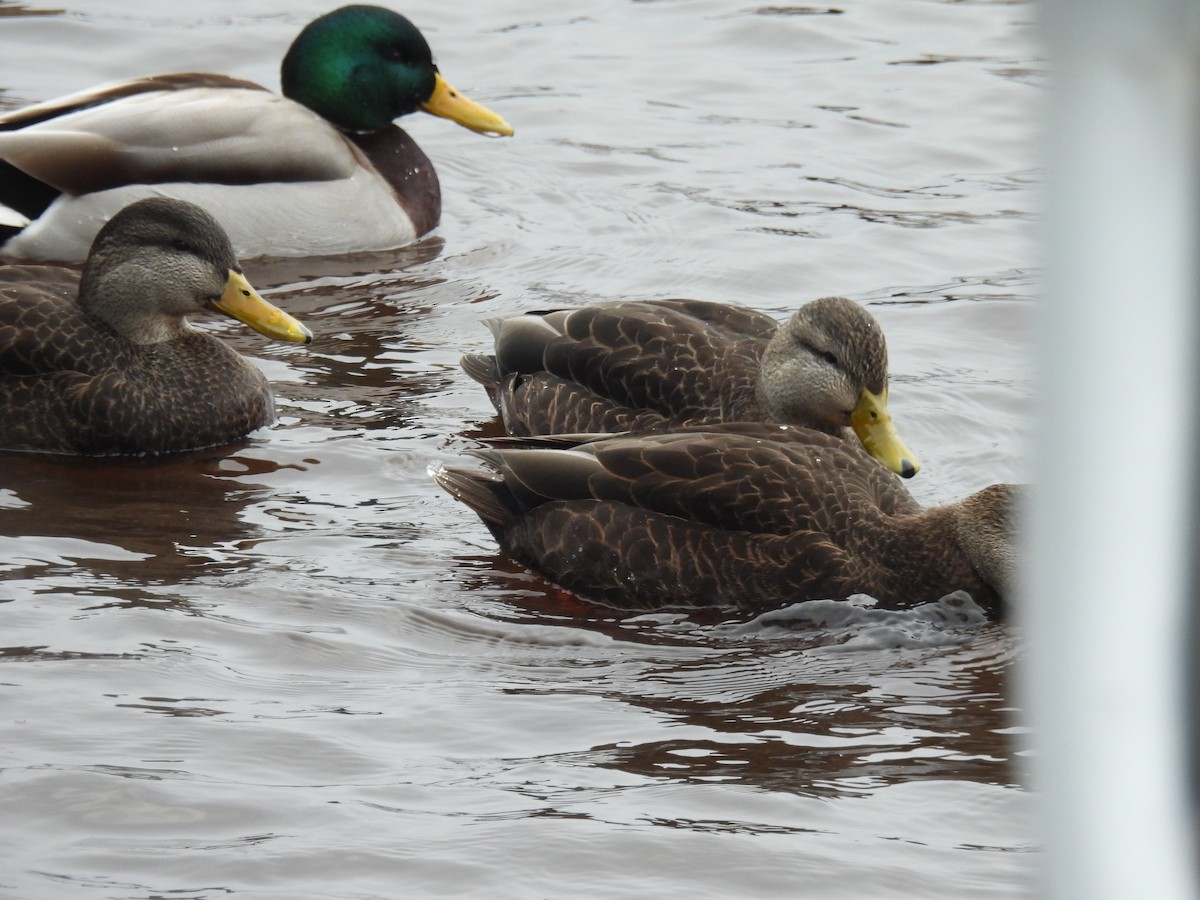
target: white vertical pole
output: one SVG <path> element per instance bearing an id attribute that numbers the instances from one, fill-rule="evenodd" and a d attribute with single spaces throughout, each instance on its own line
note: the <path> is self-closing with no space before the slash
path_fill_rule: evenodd
<path id="1" fill-rule="evenodd" d="M 1017 615 L 1031 647 L 1021 683 L 1035 729 L 1034 786 L 1043 799 L 1044 895 L 1057 898 L 1193 898 L 1198 896 L 1188 778 L 1187 681 L 1200 663 L 1186 658 L 1192 553 L 1200 552 L 1190 508 L 1200 464 L 1197 448 L 1197 258 L 1200 254 L 1196 177 L 1200 167 L 1197 114 L 1200 95 L 1200 0 L 1044 0 L 1041 9 L 1049 53 L 1052 93 L 1047 112 L 1048 181 L 1043 248 L 1047 275 L 1038 313 L 1039 412 L 1027 546 L 1029 567 Z"/>

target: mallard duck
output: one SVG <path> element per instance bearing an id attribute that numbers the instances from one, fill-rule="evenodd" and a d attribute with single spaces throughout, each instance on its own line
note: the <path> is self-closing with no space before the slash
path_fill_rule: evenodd
<path id="1" fill-rule="evenodd" d="M 616 436 L 572 436 L 539 446 L 474 450 L 493 471 L 447 468 L 433 473 L 439 485 L 478 514 L 506 554 L 584 599 L 622 608 L 729 606 L 757 612 L 808 599 L 843 598 L 858 592 L 871 594 L 883 608 L 907 608 L 964 589 L 985 609 L 1000 614 L 1011 586 L 1014 566 L 1013 508 L 1019 489 L 1007 484 L 992 485 L 958 502 L 937 508 L 922 508 L 897 479 L 856 444 L 812 429 L 748 423 Z"/>
<path id="2" fill-rule="evenodd" d="M 443 116 L 481 133 L 513 134 L 506 121 L 451 88 L 438 72 L 425 39 L 409 19 L 384 8 L 358 5 L 344 7 L 312 21 L 296 38 L 282 62 L 282 97 L 252 82 L 211 74 L 175 74 L 114 83 L 17 111 L 0 118 L 0 254 L 21 259 L 80 261 L 101 225 L 128 202 L 147 196 L 172 196 L 200 204 L 224 224 L 239 257 L 320 255 L 390 249 L 407 243 L 438 225 L 441 205 L 439 182 L 430 160 L 393 119 L 420 110 Z"/>
<path id="3" fill-rule="evenodd" d="M 758 421 L 797 425 L 847 437 L 851 428 L 871 454 L 901 476 L 910 477 L 919 471 L 919 462 L 898 435 L 887 408 L 887 346 L 880 326 L 863 307 L 843 297 L 828 297 L 807 303 L 782 325 L 769 316 L 742 307 L 697 300 L 622 301 L 486 321 L 495 336 L 495 355 L 466 355 L 461 362 L 466 373 L 486 387 L 510 435 L 637 430 L 723 422 Z"/>
<path id="4" fill-rule="evenodd" d="M 195 205 L 174 199 L 152 198 L 134 203 L 114 216 L 98 233 L 80 275 L 54 266 L 0 266 L 0 449 L 78 454 L 155 454 L 229 443 L 274 420 L 272 393 L 262 372 L 223 342 L 188 325 L 186 316 L 209 309 L 229 315 L 273 339 L 309 343 L 312 334 L 295 319 L 263 300 L 245 279 L 225 233 L 213 217 Z"/>

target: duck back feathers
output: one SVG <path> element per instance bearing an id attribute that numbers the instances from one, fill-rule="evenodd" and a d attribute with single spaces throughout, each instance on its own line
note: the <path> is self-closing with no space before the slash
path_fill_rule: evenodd
<path id="1" fill-rule="evenodd" d="M 5 449 L 91 455 L 160 453 L 229 443 L 274 420 L 272 392 L 261 372 L 224 343 L 200 331 L 184 334 L 166 344 L 134 345 L 60 293 L 29 285 L 13 303 L 9 292 L 0 288 L 0 447 Z"/>
<path id="2" fill-rule="evenodd" d="M 132 205 L 113 218 L 97 236 L 81 276 L 57 267 L 0 266 L 0 445 L 1 449 L 83 454 L 134 454 L 171 452 L 231 442 L 272 421 L 275 410 L 270 388 L 259 370 L 218 339 L 191 327 L 185 317 L 211 308 L 232 316 L 273 337 L 295 341 L 311 341 L 311 334 L 288 315 L 263 301 L 243 278 L 227 237 L 213 218 L 197 207 L 176 200 L 152 199 Z"/>
<path id="3" fill-rule="evenodd" d="M 906 608 L 963 589 L 992 611 L 1001 611 L 1011 557 L 1012 486 L 998 486 L 964 504 L 924 510 L 892 475 L 856 445 L 813 430 L 746 424 L 693 428 L 669 433 L 586 438 L 573 447 L 488 449 L 476 453 L 492 470 L 446 469 L 435 477 L 446 490 L 476 511 L 508 555 L 586 599 L 624 608 L 730 605 L 758 612 L 805 599 L 838 598 L 864 591 L 888 608 Z"/>
<path id="4" fill-rule="evenodd" d="M 763 347 L 778 325 L 773 319 L 719 304 L 685 300 L 626 301 L 487 321 L 495 339 L 495 356 L 465 356 L 464 369 L 485 386 L 505 418 L 506 430 L 515 435 L 662 427 L 755 417 L 756 411 L 754 392 Z"/>
<path id="5" fill-rule="evenodd" d="M 467 355 L 461 364 L 468 375 L 485 386 L 510 435 L 657 429 L 719 423 L 762 421 L 803 426 L 853 440 L 852 430 L 890 469 L 907 477 L 919 471 L 915 458 L 897 435 L 887 410 L 887 353 L 882 331 L 866 309 L 844 298 L 824 298 L 807 304 L 784 323 L 742 307 L 696 300 L 622 301 L 486 321 L 494 336 L 494 355 Z"/>

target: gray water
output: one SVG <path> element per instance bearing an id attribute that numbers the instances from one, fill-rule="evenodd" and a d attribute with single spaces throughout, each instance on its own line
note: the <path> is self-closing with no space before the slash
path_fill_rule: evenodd
<path id="1" fill-rule="evenodd" d="M 584 6 L 533 0 L 450 4 L 416 0 L 398 8 L 423 28 L 450 83 L 508 118 L 518 135 L 490 141 L 427 115 L 404 121 L 438 166 L 446 202 L 440 231 L 411 249 L 366 258 L 248 265 L 252 282 L 317 333 L 312 348 L 273 345 L 231 324 L 208 324 L 262 366 L 276 387 L 281 421 L 242 445 L 159 462 L 0 458 L 0 895 L 17 898 L 505 896 L 1007 897 L 1029 891 L 1037 861 L 1011 677 L 1021 635 L 947 602 L 896 617 L 856 604 L 794 609 L 792 627 L 735 616 L 629 615 L 580 604 L 500 556 L 484 527 L 432 483 L 428 467 L 456 463 L 494 423 L 486 396 L 457 369 L 459 355 L 489 347 L 483 316 L 625 296 L 687 296 L 741 302 L 783 317 L 810 298 L 841 293 L 867 304 L 889 335 L 894 418 L 926 468 L 910 485 L 924 502 L 945 502 L 993 481 L 1022 481 L 1032 387 L 1027 335 L 1036 275 L 1037 117 L 1045 79 L 1027 3 L 857 0 L 832 6 L 794 6 L 726 0 L 604 0 Z M 13 108 L 116 78 L 167 71 L 217 70 L 278 87 L 277 63 L 300 26 L 330 7 L 310 0 L 171 4 L 74 0 L 48 12 L 0 3 L 0 107 Z"/>

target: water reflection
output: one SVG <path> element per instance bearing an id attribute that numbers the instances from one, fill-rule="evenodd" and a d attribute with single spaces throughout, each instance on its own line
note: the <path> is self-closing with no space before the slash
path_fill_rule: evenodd
<path id="1" fill-rule="evenodd" d="M 978 640 L 958 658 L 929 652 L 892 655 L 888 669 L 880 668 L 878 659 L 840 656 L 836 662 L 820 650 L 766 649 L 723 655 L 717 664 L 708 660 L 643 674 L 642 679 L 663 691 L 653 696 L 643 687 L 620 695 L 706 737 L 694 740 L 659 741 L 611 750 L 611 764 L 638 774 L 688 779 L 730 778 L 769 789 L 810 794 L 833 793 L 923 778 L 963 779 L 994 784 L 1015 784 L 1009 751 L 995 738 L 1009 726 L 1004 681 L 1010 652 L 1003 637 L 993 633 Z"/>
<path id="2" fill-rule="evenodd" d="M 508 98 L 519 137 L 486 152 L 434 121 L 412 123 L 442 176 L 444 208 L 439 236 L 393 254 L 245 263 L 252 283 L 317 334 L 311 349 L 272 346 L 230 324 L 203 322 L 266 371 L 278 397 L 279 423 L 243 444 L 164 461 L 0 459 L 0 607 L 8 805 L 23 812 L 0 829 L 13 851 L 5 885 L 14 895 L 262 893 L 265 877 L 281 895 L 434 895 L 609 896 L 1015 896 L 1029 879 L 1028 799 L 1015 781 L 1006 681 L 1018 641 L 1005 626 L 781 626 L 720 612 L 633 615 L 580 603 L 499 555 L 482 525 L 433 484 L 426 469 L 499 430 L 487 397 L 458 370 L 458 356 L 490 346 L 481 318 L 598 299 L 681 295 L 745 303 L 781 316 L 813 297 L 840 293 L 870 304 L 888 335 L 897 416 L 931 476 L 921 500 L 941 503 L 989 481 L 1017 481 L 1031 380 L 1023 349 L 1036 277 L 1028 218 L 1038 165 L 1028 152 L 1041 65 L 1026 39 L 1027 4 L 862 1 L 834 8 L 717 3 L 616 3 L 577 16 L 551 6 L 426 4 L 403 11 L 444 39 L 446 57 L 474 59 L 483 99 Z M 88 0 L 61 17 L 19 18 L 31 5 L 0 4 L 8 106 L 143 72 L 198 68 L 275 84 L 278 60 L 299 27 L 327 6 L 267 4 L 254 16 L 227 0 L 177 8 Z M 952 64 L 894 65 L 958 53 L 974 58 Z"/>
<path id="3" fill-rule="evenodd" d="M 369 283 L 385 286 L 395 281 L 402 282 L 404 270 L 432 262 L 444 251 L 445 241 L 440 236 L 430 235 L 413 244 L 387 251 L 320 257 L 261 258 L 242 261 L 246 274 L 258 289 L 286 287 L 293 289 L 315 282 Z"/>
<path id="4" fill-rule="evenodd" d="M 810 611 L 807 630 L 790 633 L 772 615 L 747 623 L 715 622 L 710 610 L 698 622 L 688 613 L 629 614 L 584 603 L 498 556 L 458 558 L 480 592 L 499 591 L 507 599 L 512 623 L 567 623 L 613 639 L 604 653 L 581 652 L 569 663 L 553 664 L 561 648 L 548 636 L 513 656 L 501 682 L 505 693 L 523 695 L 585 694 L 646 712 L 659 723 L 656 732 L 679 736 L 608 743 L 556 757 L 562 763 L 593 765 L 653 779 L 684 782 L 731 781 L 764 789 L 814 796 L 854 794 L 923 777 L 1015 786 L 1014 750 L 1003 738 L 1010 728 L 1007 679 L 1015 647 L 1007 629 L 961 611 L 962 598 L 949 598 L 944 609 L 881 614 L 910 637 L 910 644 L 883 651 L 877 623 L 868 649 L 847 650 L 865 634 L 861 618 L 817 629 Z M 504 618 L 503 612 L 476 605 L 477 611 Z"/>
<path id="5" fill-rule="evenodd" d="M 360 254 L 346 257 L 299 260 L 251 261 L 246 268 L 253 283 L 277 286 L 268 296 L 313 329 L 315 340 L 303 353 L 289 353 L 251 341 L 231 330 L 226 336 L 242 353 L 286 358 L 286 367 L 272 370 L 281 412 L 298 411 L 307 426 L 345 431 L 349 427 L 358 431 L 404 428 L 412 425 L 420 397 L 444 390 L 455 375 L 444 367 L 432 367 L 422 354 L 429 346 L 410 333 L 424 325 L 435 310 L 446 279 L 427 265 L 441 253 L 443 241 L 432 237 L 410 247 L 382 254 Z"/>
<path id="6" fill-rule="evenodd" d="M 126 584 L 173 583 L 209 570 L 232 571 L 248 563 L 219 550 L 243 546 L 254 537 L 242 518 L 243 509 L 266 493 L 266 486 L 253 479 L 281 468 L 279 464 L 228 447 L 161 459 L 102 459 L 5 455 L 3 483 L 25 505 L 0 509 L 0 536 L 24 539 L 24 561 L 9 558 L 0 569 L 10 579 L 31 574 L 34 567 L 46 567 L 41 574 L 62 574 L 60 567 L 73 565 L 72 560 L 87 560 L 89 572 L 100 578 Z M 55 538 L 70 538 L 83 544 L 75 550 L 64 546 Z"/>

